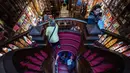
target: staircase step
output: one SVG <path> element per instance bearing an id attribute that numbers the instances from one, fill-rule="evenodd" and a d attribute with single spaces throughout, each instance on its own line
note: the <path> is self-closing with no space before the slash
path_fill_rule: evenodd
<path id="1" fill-rule="evenodd" d="M 43 29 L 43 27 L 39 26 L 34 27 L 41 33 Z"/>
<path id="2" fill-rule="evenodd" d="M 44 38 L 40 36 L 32 36 L 32 40 L 34 40 L 39 46 L 43 46 L 43 44 L 45 44 Z"/>
<path id="3" fill-rule="evenodd" d="M 41 44 L 38 44 L 39 47 L 47 46 L 47 44 L 43 44 L 45 43 Z"/>
<path id="4" fill-rule="evenodd" d="M 93 41 L 99 40 L 99 37 L 97 36 L 89 36 L 88 38 L 87 36 L 87 41 L 90 40 L 95 40 Z"/>
<path id="5" fill-rule="evenodd" d="M 90 36 L 88 37 L 87 38 L 87 39 L 84 43 L 84 45 L 93 45 L 93 43 L 97 40 L 99 40 L 99 37 L 97 36 Z"/>
<path id="6" fill-rule="evenodd" d="M 34 36 L 37 35 L 41 35 L 41 32 L 34 27 L 33 27 L 31 31 L 28 33 L 33 36 L 34 34 Z"/>
<path id="7" fill-rule="evenodd" d="M 84 43 L 84 45 L 93 45 L 93 43 Z"/>
<path id="8" fill-rule="evenodd" d="M 90 35 L 96 35 L 101 34 L 101 31 L 96 24 L 88 24 L 87 26 L 86 24 L 87 30 L 85 31 L 88 31 Z"/>
<path id="9" fill-rule="evenodd" d="M 39 41 L 44 41 L 44 38 L 40 36 L 32 36 L 32 40 Z"/>
<path id="10" fill-rule="evenodd" d="M 95 25 L 89 24 L 86 25 L 88 32 L 89 32 L 93 29 Z"/>
<path id="11" fill-rule="evenodd" d="M 65 65 L 59 65 L 58 69 L 63 70 L 68 70 L 67 66 Z"/>

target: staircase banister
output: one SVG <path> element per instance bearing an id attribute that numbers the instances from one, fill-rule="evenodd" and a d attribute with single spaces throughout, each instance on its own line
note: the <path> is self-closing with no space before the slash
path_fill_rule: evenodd
<path id="1" fill-rule="evenodd" d="M 85 58 L 80 56 L 78 60 L 76 60 L 76 67 L 77 73 L 81 73 L 84 72 L 80 70 L 83 70 L 87 73 L 92 73 L 92 67 L 91 67 L 89 62 L 85 60 Z M 89 68 L 84 67 L 87 66 Z M 85 69 L 82 69 L 83 68 Z"/>
<path id="2" fill-rule="evenodd" d="M 86 24 L 88 23 L 84 20 L 79 19 L 75 18 L 56 18 L 55 21 L 67 21 L 65 20 L 72 21 L 76 21 L 81 22 L 85 24 Z M 40 26 L 46 25 L 50 22 L 48 20 L 47 22 L 42 22 L 44 23 L 37 25 Z"/>
<path id="3" fill-rule="evenodd" d="M 44 48 L 45 48 L 45 46 L 43 47 L 24 48 L 24 49 L 17 49 L 17 50 L 11 51 L 9 53 L 6 53 L 4 56 L 6 56 L 7 57 L 6 60 L 8 60 L 8 62 L 11 62 L 13 68 L 14 67 L 15 70 L 17 70 L 17 72 L 23 71 L 23 69 L 22 70 L 20 64 L 21 61 L 24 61 L 27 56 L 31 56 L 31 55 L 41 51 L 42 50 L 42 51 L 45 51 L 45 49 Z M 13 72 L 11 71 L 8 66 L 5 67 L 8 69 L 8 71 L 10 71 L 10 72 L 6 72 L 9 73 L 12 72 L 12 73 L 16 73 L 16 72 Z M 8 54 L 11 53 L 12 55 L 8 55 Z M 36 48 L 38 48 L 36 49 Z M 8 57 L 10 57 L 8 58 Z M 21 55 L 22 54 L 22 55 Z"/>
<path id="4" fill-rule="evenodd" d="M 58 21 L 68 21 L 66 20 L 71 21 L 75 21 L 79 22 L 84 23 L 83 26 L 83 27 L 82 34 L 83 32 L 85 39 L 87 36 L 88 35 L 89 35 L 87 30 L 86 32 L 87 29 L 86 24 L 87 26 L 87 22 L 84 20 L 79 19 L 75 18 L 71 18 L 65 17 L 63 18 L 57 18 L 55 19 L 56 23 Z M 43 26 L 45 29 L 46 27 L 49 22 L 48 20 L 47 22 L 45 22 L 37 26 Z"/>
<path id="5" fill-rule="evenodd" d="M 122 73 L 127 73 L 130 72 L 128 70 L 130 70 L 130 58 L 124 55 L 114 51 L 116 51 L 108 50 L 108 49 L 103 49 L 104 48 L 96 47 L 96 46 L 89 45 L 91 47 L 92 50 L 99 50 L 99 51 L 104 51 L 105 53 L 110 53 L 110 55 L 114 55 L 114 56 L 111 56 L 111 60 L 113 60 L 114 61 L 114 59 L 117 60 L 116 63 L 121 64 L 120 66 L 122 67 L 123 70 Z M 117 57 L 118 56 L 118 58 L 115 58 L 114 56 L 116 56 Z M 92 47 L 94 47 L 92 48 Z M 112 57 L 113 57 L 113 58 Z M 119 61 L 120 61 L 120 62 Z"/>
<path id="6" fill-rule="evenodd" d="M 19 56 L 20 55 L 21 55 L 20 52 L 23 52 L 23 51 L 29 51 L 29 50 L 38 50 L 33 48 L 18 49 L 14 51 L 11 51 L 3 55 L 3 56 L 0 58 L 0 63 L 3 63 L 3 64 L 0 64 L 1 68 L 0 68 L 0 71 L 2 71 L 2 73 L 10 73 L 11 72 L 11 73 L 20 73 L 18 72 L 19 70 L 17 70 L 17 67 L 15 65 L 17 65 L 17 63 L 15 62 L 15 60 L 14 60 L 16 57 L 15 56 L 19 56 L 19 57 L 17 58 L 19 60 L 22 59 L 21 56 Z M 43 49 L 42 47 L 41 49 Z M 27 53 L 26 53 L 27 54 Z M 19 54 L 19 55 L 18 54 Z M 24 55 L 25 55 L 25 54 Z M 23 56 L 23 55 L 22 56 Z"/>
<path id="7" fill-rule="evenodd" d="M 76 31 L 68 30 L 59 30 L 59 32 L 70 32 L 71 33 L 72 31 L 73 34 L 80 35 L 80 33 Z"/>
<path id="8" fill-rule="evenodd" d="M 115 37 L 116 38 L 120 39 L 125 42 L 128 43 L 130 43 L 130 39 L 125 37 L 121 35 L 116 34 L 107 30 L 102 30 L 102 32 L 103 32 L 110 35 Z"/>
<path id="9" fill-rule="evenodd" d="M 59 20 L 63 20 L 76 21 L 81 22 L 87 24 L 87 22 L 83 20 L 75 18 L 71 18 L 65 17 L 63 18 L 58 18 L 54 19 L 57 21 Z"/>
<path id="10" fill-rule="evenodd" d="M 15 36 L 8 40 L 2 43 L 0 43 L 0 47 L 3 47 L 11 42 L 16 40 L 22 37 L 27 34 L 31 31 L 31 29 L 27 31 Z"/>
<path id="11" fill-rule="evenodd" d="M 10 72 L 14 73 L 18 73 L 13 63 L 13 62 L 12 58 L 15 52 L 16 51 L 12 51 L 2 56 L 3 58 L 3 65 L 1 65 L 1 67 L 5 68 L 1 70 L 3 70 L 7 73 L 11 73 Z"/>

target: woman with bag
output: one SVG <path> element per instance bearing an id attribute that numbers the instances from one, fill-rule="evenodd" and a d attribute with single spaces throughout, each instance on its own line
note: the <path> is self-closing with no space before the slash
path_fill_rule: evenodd
<path id="1" fill-rule="evenodd" d="M 49 25 L 46 30 L 46 35 L 48 38 L 49 43 L 51 44 L 54 49 L 55 49 L 55 48 L 57 45 L 59 49 L 60 47 L 59 39 L 58 32 L 58 26 L 55 22 L 54 18 L 53 18 L 49 20 Z"/>

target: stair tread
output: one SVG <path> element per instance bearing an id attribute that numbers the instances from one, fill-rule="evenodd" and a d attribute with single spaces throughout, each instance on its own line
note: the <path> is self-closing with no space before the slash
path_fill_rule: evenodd
<path id="1" fill-rule="evenodd" d="M 90 35 L 96 35 L 101 33 L 101 32 L 97 25 L 92 25 L 88 24 L 90 25 L 86 25 L 88 31 Z"/>
<path id="2" fill-rule="evenodd" d="M 44 39 L 42 38 L 44 37 L 38 36 L 31 38 L 34 40 L 38 40 L 43 41 Z"/>
<path id="3" fill-rule="evenodd" d="M 87 40 L 98 40 L 100 38 L 97 36 L 91 36 L 87 37 Z"/>
<path id="4" fill-rule="evenodd" d="M 43 27 L 39 26 L 34 27 L 40 32 L 42 31 Z"/>
<path id="5" fill-rule="evenodd" d="M 67 66 L 65 65 L 59 65 L 58 69 L 63 70 L 68 70 Z"/>
<path id="6" fill-rule="evenodd" d="M 39 31 L 34 27 L 30 32 L 29 34 L 32 35 L 41 35 L 41 32 Z"/>

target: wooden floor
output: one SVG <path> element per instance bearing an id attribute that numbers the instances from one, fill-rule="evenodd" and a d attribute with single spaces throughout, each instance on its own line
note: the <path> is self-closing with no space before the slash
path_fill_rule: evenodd
<path id="1" fill-rule="evenodd" d="M 59 17 L 70 17 L 69 11 L 67 9 L 67 4 L 66 6 L 62 6 L 61 9 Z"/>

